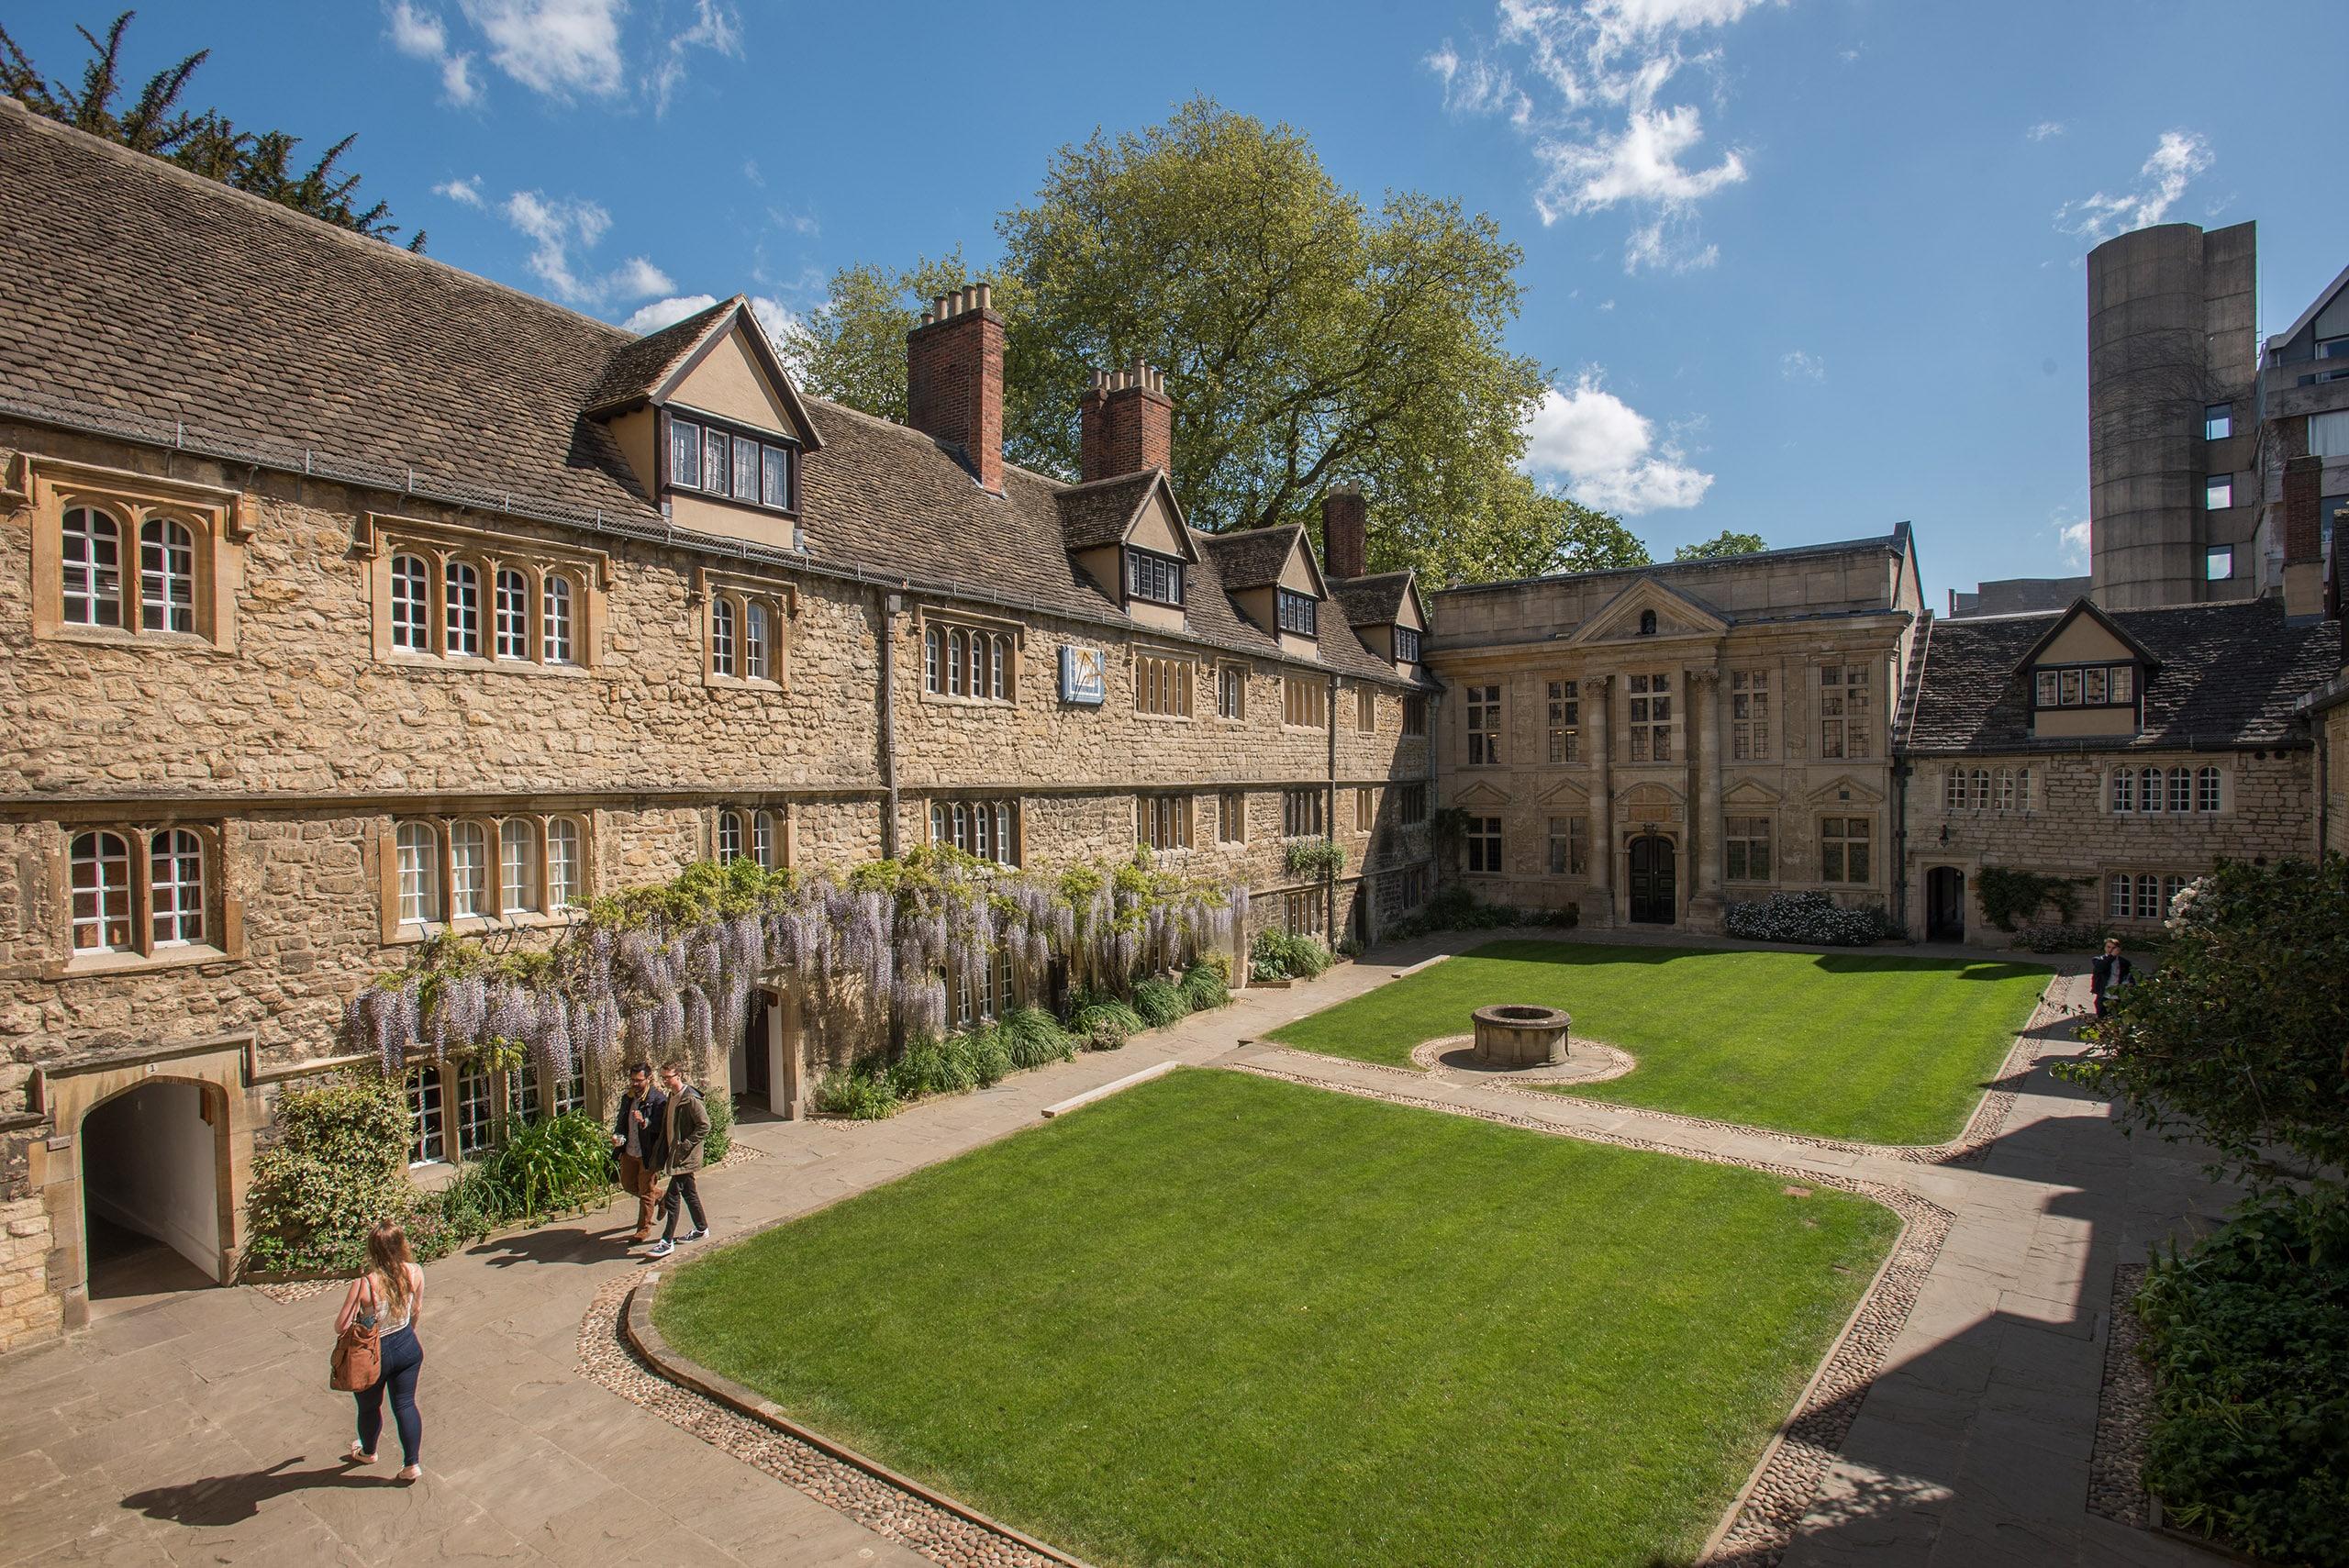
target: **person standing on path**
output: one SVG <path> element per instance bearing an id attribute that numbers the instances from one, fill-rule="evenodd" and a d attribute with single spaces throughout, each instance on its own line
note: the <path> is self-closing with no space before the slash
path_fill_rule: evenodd
<path id="1" fill-rule="evenodd" d="M 662 1118 L 661 1168 L 668 1182 L 664 1203 L 666 1214 L 662 1239 L 648 1251 L 651 1258 L 664 1257 L 674 1251 L 680 1214 L 689 1207 L 695 1229 L 683 1239 L 688 1242 L 701 1240 L 708 1235 L 706 1217 L 697 1189 L 697 1178 L 710 1120 L 700 1092 L 685 1082 L 680 1062 L 669 1062 L 662 1069 L 665 1097 Z"/>
<path id="2" fill-rule="evenodd" d="M 2110 994 L 2120 986 L 2131 983 L 2133 978 L 2133 964 L 2122 954 L 2121 940 L 2115 936 L 2105 940 L 2102 952 L 2092 961 L 2090 981 L 2096 1018 L 2102 1018 L 2108 1016 Z"/>
<path id="3" fill-rule="evenodd" d="M 651 1085 L 653 1072 L 649 1063 L 640 1062 L 628 1069 L 627 1092 L 622 1098 L 611 1134 L 624 1191 L 638 1198 L 637 1228 L 626 1240 L 626 1245 L 640 1244 L 652 1239 L 656 1160 L 647 1158 L 654 1152 L 666 1097 Z"/>
<path id="4" fill-rule="evenodd" d="M 339 1337 L 356 1320 L 362 1327 L 377 1326 L 381 1372 L 374 1385 L 355 1393 L 357 1438 L 349 1450 L 350 1460 L 362 1465 L 373 1464 L 383 1424 L 383 1403 L 389 1393 L 405 1465 L 395 1477 L 404 1484 L 420 1480 L 421 1418 L 415 1397 L 423 1353 L 417 1333 L 424 1288 L 423 1271 L 414 1262 L 402 1228 L 387 1220 L 372 1228 L 366 1241 L 370 1268 L 351 1284 L 335 1327 Z"/>

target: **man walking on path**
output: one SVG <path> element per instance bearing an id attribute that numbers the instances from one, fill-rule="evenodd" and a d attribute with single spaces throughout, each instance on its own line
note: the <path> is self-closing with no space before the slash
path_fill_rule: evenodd
<path id="1" fill-rule="evenodd" d="M 649 1251 L 648 1257 L 664 1257 L 674 1251 L 680 1213 L 689 1207 L 695 1229 L 683 1239 L 693 1242 L 705 1239 L 708 1231 L 697 1188 L 697 1175 L 710 1121 L 700 1093 L 685 1081 L 681 1064 L 671 1061 L 661 1069 L 666 1095 L 661 1120 L 660 1166 L 667 1180 L 666 1214 L 662 1239 Z"/>
<path id="2" fill-rule="evenodd" d="M 2133 965 L 2122 953 L 2120 938 L 2106 938 L 2102 953 L 2092 961 L 2090 982 L 2096 1017 L 2101 1018 L 2108 1016 L 2110 993 L 2120 986 L 2130 983 L 2133 976 Z"/>
<path id="3" fill-rule="evenodd" d="M 652 1070 L 649 1063 L 640 1062 L 629 1068 L 627 1091 L 620 1103 L 611 1136 L 618 1159 L 622 1188 L 639 1200 L 636 1229 L 626 1239 L 629 1245 L 651 1240 L 654 1216 L 655 1162 L 650 1160 L 663 1117 L 665 1095 L 651 1087 Z"/>

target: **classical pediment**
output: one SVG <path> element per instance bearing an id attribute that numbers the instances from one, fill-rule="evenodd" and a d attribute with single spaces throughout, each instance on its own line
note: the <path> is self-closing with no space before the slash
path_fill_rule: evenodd
<path id="1" fill-rule="evenodd" d="M 1722 797 L 1724 804 L 1731 806 L 1771 807 L 1779 804 L 1784 798 L 1781 792 L 1756 779 L 1747 778 L 1739 781 L 1724 790 Z"/>
<path id="2" fill-rule="evenodd" d="M 1806 800 L 1815 806 L 1836 804 L 1880 804 L 1886 799 L 1882 791 L 1854 776 L 1844 773 L 1809 792 Z"/>
<path id="3" fill-rule="evenodd" d="M 1536 796 L 1537 803 L 1545 806 L 1586 806 L 1589 799 L 1589 792 L 1586 786 L 1574 778 L 1561 778 Z"/>
<path id="4" fill-rule="evenodd" d="M 1490 783 L 1480 781 L 1454 795 L 1450 803 L 1454 806 L 1470 808 L 1503 806 L 1510 803 L 1512 796 Z"/>
<path id="5" fill-rule="evenodd" d="M 1586 620 L 1567 640 L 1568 645 L 1649 641 L 1672 638 L 1718 638 L 1727 633 L 1728 623 L 1714 611 L 1653 578 L 1642 575 Z"/>

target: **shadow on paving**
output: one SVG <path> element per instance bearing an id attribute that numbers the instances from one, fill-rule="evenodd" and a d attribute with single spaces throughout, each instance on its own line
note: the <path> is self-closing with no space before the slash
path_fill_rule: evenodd
<path id="1" fill-rule="evenodd" d="M 249 1522 L 258 1516 L 261 1505 L 290 1494 L 324 1489 L 375 1489 L 400 1485 L 387 1474 L 340 1462 L 322 1469 L 295 1471 L 287 1468 L 300 1462 L 297 1455 L 265 1469 L 136 1492 L 123 1497 L 121 1506 L 153 1519 L 195 1528 L 224 1528 Z"/>
<path id="2" fill-rule="evenodd" d="M 1986 1307 L 1977 1320 L 1938 1337 L 1929 1351 L 1886 1364 L 1870 1382 L 1804 1423 L 1833 1443 L 1839 1453 L 1784 1562 L 1790 1568 L 1965 1563 L 1969 1568 L 2019 1568 L 2024 1564 L 2187 1564 L 2210 1561 L 2200 1551 L 2087 1512 L 2115 1264 L 2142 1261 L 2161 1240 L 2207 1233 L 2241 1195 L 2202 1175 L 2205 1149 L 2165 1143 L 2143 1132 L 2125 1139 L 2105 1116 L 2079 1114 L 2104 1102 L 2046 1074 L 2043 1062 L 2028 1089 L 2041 1114 L 1994 1141 L 1980 1168 L 1982 1180 L 2043 1184 L 2047 1195 L 2004 1232 L 1965 1214 L 1936 1264 L 1932 1283 L 1965 1296 L 1968 1274 Z M 2047 1235 L 2044 1219 L 2077 1221 Z"/>

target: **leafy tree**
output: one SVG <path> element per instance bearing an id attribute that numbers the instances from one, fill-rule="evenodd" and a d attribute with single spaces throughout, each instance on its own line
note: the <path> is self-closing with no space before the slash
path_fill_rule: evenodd
<path id="1" fill-rule="evenodd" d="M 76 29 L 91 49 L 78 85 L 45 79 L 21 47 L 0 28 L 0 88 L 37 113 L 363 235 L 389 240 L 400 231 L 382 201 L 362 211 L 355 203 L 360 176 L 341 172 L 336 166 L 356 137 L 343 137 L 299 176 L 291 172 L 290 156 L 302 139 L 283 131 L 242 132 L 217 110 L 189 111 L 179 104 L 190 80 L 211 52 L 202 50 L 156 72 L 120 113 L 116 106 L 125 89 L 120 57 L 126 32 L 136 13 L 127 10 L 115 18 L 103 40 L 83 27 Z M 423 250 L 427 235 L 419 229 L 407 249 Z"/>
<path id="2" fill-rule="evenodd" d="M 2171 919 L 2171 939 L 2158 968 L 2140 984 L 2120 988 L 2110 1018 L 2094 1029 L 2091 1052 L 2056 1069 L 2059 1074 L 2115 1099 L 2123 1116 L 2167 1137 L 2204 1140 L 2218 1151 L 2222 1165 L 2256 1185 L 2310 1178 L 2337 1188 L 2349 1160 L 2349 859 L 2332 853 L 2317 863 L 2288 860 L 2269 867 L 2230 862 L 2181 895 Z"/>
<path id="3" fill-rule="evenodd" d="M 1732 531 L 1726 528 L 1713 539 L 1681 546 L 1675 551 L 1674 559 L 1677 561 L 1713 559 L 1758 552 L 1768 548 L 1762 537 L 1755 533 Z"/>
<path id="4" fill-rule="evenodd" d="M 1522 421 L 1543 391 L 1540 366 L 1506 350 L 1501 336 L 1519 310 L 1518 251 L 1488 217 L 1422 194 L 1389 194 L 1375 211 L 1333 182 L 1304 136 L 1200 99 L 1145 131 L 1061 149 L 1033 202 L 1001 216 L 1002 266 L 974 274 L 958 251 L 903 272 L 867 265 L 842 270 L 800 350 L 810 389 L 874 412 L 903 417 L 904 339 L 927 297 L 985 278 L 1007 326 L 1006 444 L 1014 462 L 1065 475 L 1077 467 L 1077 406 L 1093 372 L 1143 360 L 1165 372 L 1174 412 L 1174 462 L 1194 522 L 1218 530 L 1313 520 L 1320 494 L 1341 481 L 1366 484 L 1381 510 L 1380 564 L 1420 566 L 1433 581 L 1553 569 L 1585 556 L 1613 561 L 1641 550 L 1614 520 L 1538 491 L 1511 466 L 1523 451 Z"/>

